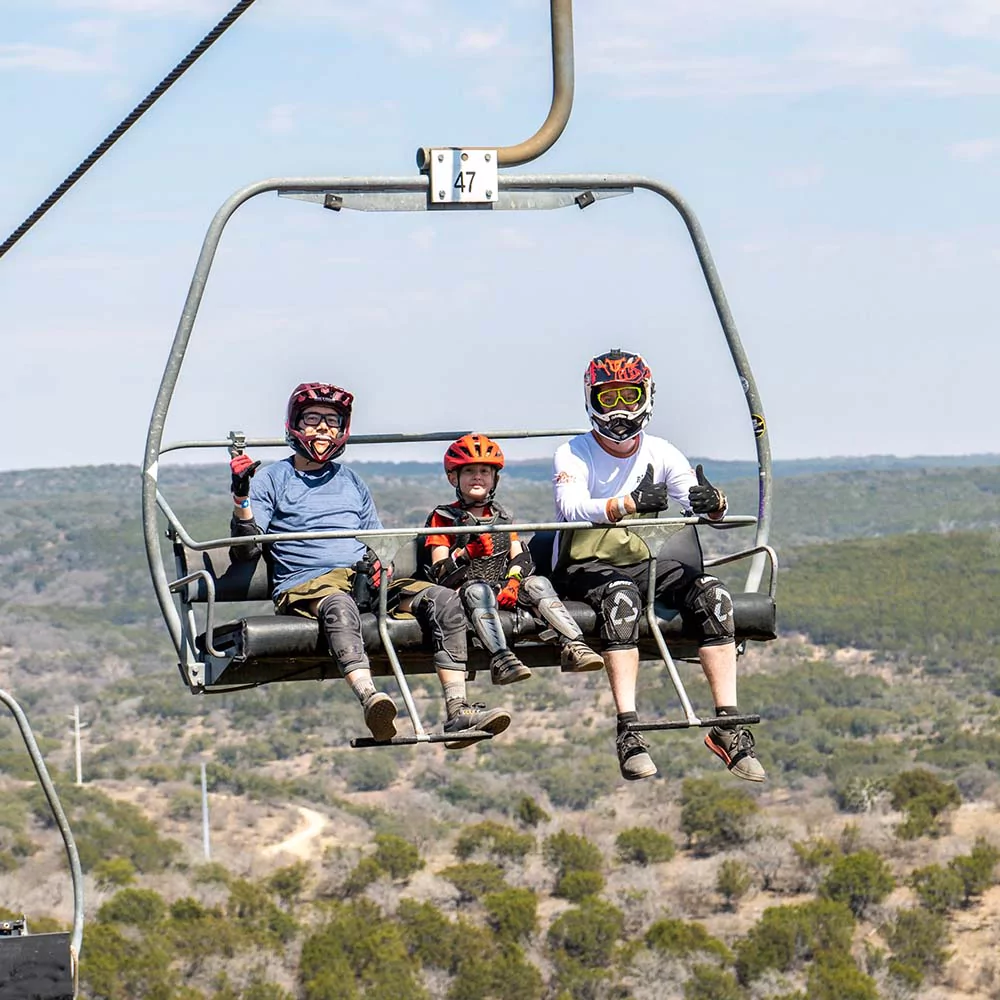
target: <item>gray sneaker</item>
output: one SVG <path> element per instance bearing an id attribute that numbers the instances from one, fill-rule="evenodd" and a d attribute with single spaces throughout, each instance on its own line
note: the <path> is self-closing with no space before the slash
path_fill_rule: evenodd
<path id="1" fill-rule="evenodd" d="M 657 775 L 657 768 L 648 753 L 648 743 L 637 733 L 625 731 L 618 734 L 616 746 L 622 777 L 628 780 L 637 780 Z"/>
<path id="2" fill-rule="evenodd" d="M 384 693 L 376 692 L 366 698 L 362 704 L 365 723 L 375 740 L 379 742 L 387 742 L 396 736 L 396 728 L 394 723 L 397 713 L 396 707 L 392 699 Z"/>
<path id="3" fill-rule="evenodd" d="M 509 650 L 501 650 L 492 656 L 490 664 L 491 680 L 494 685 L 506 685 L 529 679 L 532 675 L 532 671 Z"/>
<path id="4" fill-rule="evenodd" d="M 582 640 L 574 639 L 565 641 L 561 649 L 560 655 L 561 671 L 570 673 L 594 671 L 603 669 L 604 665 L 603 657 L 588 646 Z"/>
<path id="5" fill-rule="evenodd" d="M 704 740 L 706 746 L 722 760 L 733 774 L 745 780 L 759 782 L 766 780 L 766 774 L 755 753 L 755 740 L 750 730 L 742 727 L 726 729 L 717 726 L 710 729 Z"/>
<path id="6" fill-rule="evenodd" d="M 457 734 L 469 731 L 483 731 L 495 736 L 503 732 L 510 726 L 511 715 L 503 709 L 487 709 L 485 704 L 477 703 L 470 705 L 464 702 L 444 724 L 443 731 L 447 734 Z M 447 749 L 462 749 L 472 744 L 468 741 L 449 741 L 444 744 Z"/>

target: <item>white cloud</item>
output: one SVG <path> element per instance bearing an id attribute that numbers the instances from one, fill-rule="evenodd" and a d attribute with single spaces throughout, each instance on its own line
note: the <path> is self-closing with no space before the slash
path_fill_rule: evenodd
<path id="1" fill-rule="evenodd" d="M 501 27 L 492 31 L 480 29 L 471 29 L 463 31 L 459 36 L 456 43 L 456 50 L 461 53 L 477 54 L 494 49 L 502 42 L 505 36 L 505 29 Z"/>
<path id="2" fill-rule="evenodd" d="M 825 168 L 819 164 L 807 164 L 809 165 L 791 166 L 785 167 L 775 173 L 775 180 L 780 188 L 802 188 L 815 186 L 825 178 Z"/>
<path id="3" fill-rule="evenodd" d="M 971 162 L 981 162 L 1000 154 L 1000 138 L 981 138 L 962 141 L 954 144 L 950 147 L 949 152 L 952 158 L 960 161 Z"/>
<path id="4" fill-rule="evenodd" d="M 261 126 L 262 130 L 267 133 L 277 135 L 286 135 L 296 131 L 299 106 L 294 104 L 279 104 L 271 107 Z"/>
<path id="5" fill-rule="evenodd" d="M 0 70 L 13 70 L 28 69 L 56 73 L 87 73 L 105 70 L 107 66 L 103 60 L 71 48 L 24 43 L 0 44 Z"/>

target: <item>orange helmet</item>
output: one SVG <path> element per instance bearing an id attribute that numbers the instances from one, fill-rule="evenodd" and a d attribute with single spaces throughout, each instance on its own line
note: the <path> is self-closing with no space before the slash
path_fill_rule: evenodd
<path id="1" fill-rule="evenodd" d="M 458 501 L 464 507 L 470 506 L 469 502 L 463 497 L 457 477 L 460 469 L 465 466 L 476 464 L 484 464 L 494 468 L 493 487 L 485 498 L 485 502 L 492 502 L 500 477 L 500 471 L 504 466 L 504 458 L 502 450 L 497 442 L 484 435 L 472 433 L 464 435 L 452 443 L 446 451 L 444 458 L 444 467 L 447 474 L 456 473 L 455 490 Z"/>
<path id="2" fill-rule="evenodd" d="M 499 444 L 488 437 L 480 434 L 466 434 L 451 444 L 446 451 L 444 458 L 444 468 L 447 473 L 453 472 L 466 465 L 481 464 L 492 466 L 499 470 L 504 467 L 504 456 Z"/>

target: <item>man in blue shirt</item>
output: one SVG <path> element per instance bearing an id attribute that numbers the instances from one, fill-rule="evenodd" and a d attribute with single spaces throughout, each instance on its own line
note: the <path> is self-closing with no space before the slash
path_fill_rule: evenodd
<path id="1" fill-rule="evenodd" d="M 231 461 L 234 508 L 230 534 L 236 537 L 270 533 L 382 529 L 369 489 L 353 471 L 335 461 L 348 444 L 353 395 L 345 390 L 327 383 L 299 384 L 289 399 L 286 414 L 286 440 L 295 454 L 256 473 L 259 464 L 243 453 Z M 375 689 L 363 643 L 360 610 L 352 595 L 358 574 L 370 572 L 363 562 L 368 548 L 358 538 L 283 540 L 270 545 L 276 613 L 318 618 L 333 658 L 363 707 L 365 723 L 377 741 L 389 741 L 396 733 L 396 706 L 389 696 Z M 433 646 L 435 666 L 443 688 L 447 711 L 446 734 L 478 729 L 497 735 L 509 726 L 511 716 L 505 711 L 467 703 L 465 680 L 467 645 L 465 614 L 456 591 L 419 581 L 403 580 L 391 585 L 400 611 L 413 613 Z M 249 560 L 260 554 L 259 546 L 241 545 L 230 549 L 233 560 Z M 445 746 L 455 749 L 469 744 L 458 741 Z M 378 566 L 372 583 L 377 585 Z"/>

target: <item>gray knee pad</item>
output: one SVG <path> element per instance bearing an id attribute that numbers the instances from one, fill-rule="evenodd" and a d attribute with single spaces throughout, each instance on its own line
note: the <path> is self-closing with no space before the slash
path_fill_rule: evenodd
<path id="1" fill-rule="evenodd" d="M 534 611 L 561 636 L 567 639 L 578 639 L 583 636 L 579 627 L 555 592 L 551 583 L 546 577 L 533 575 L 522 580 L 519 596 L 519 602 Z"/>
<path id="2" fill-rule="evenodd" d="M 474 580 L 462 586 L 458 592 L 476 636 L 488 653 L 492 655 L 507 648 L 506 638 L 501 625 L 496 595 L 490 585 L 480 580 Z"/>
<path id="3" fill-rule="evenodd" d="M 418 592 L 411 602 L 411 610 L 431 642 L 434 653 L 434 661 L 439 666 L 464 670 L 468 657 L 467 650 L 466 619 L 461 600 L 455 591 L 435 585 Z"/>
<path id="4" fill-rule="evenodd" d="M 685 608 L 694 624 L 701 633 L 701 645 L 706 646 L 729 644 L 734 641 L 735 631 L 733 604 L 731 596 L 723 584 L 715 577 L 702 575 L 694 580 L 688 592 L 685 603 Z"/>
<path id="5" fill-rule="evenodd" d="M 601 624 L 601 633 L 607 650 L 635 648 L 638 644 L 639 620 L 642 608 L 641 600 L 637 585 L 630 579 L 616 579 L 606 585 L 600 597 L 598 612 Z"/>
<path id="6" fill-rule="evenodd" d="M 355 601 L 346 593 L 337 593 L 329 596 L 322 601 L 317 609 L 319 622 L 326 636 L 329 649 L 343 675 L 358 669 L 370 669 L 369 661 L 364 649 L 360 613 Z"/>

